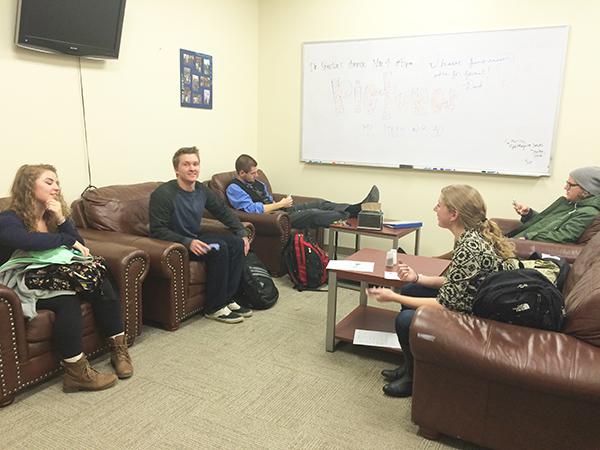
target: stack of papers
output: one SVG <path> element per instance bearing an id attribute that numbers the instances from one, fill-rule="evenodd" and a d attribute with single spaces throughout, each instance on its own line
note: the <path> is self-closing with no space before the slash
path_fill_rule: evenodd
<path id="1" fill-rule="evenodd" d="M 326 268 L 334 270 L 356 271 L 363 272 L 374 272 L 374 262 L 367 262 L 348 260 L 330 260 Z"/>
<path id="2" fill-rule="evenodd" d="M 387 220 L 383 222 L 384 226 L 395 229 L 412 228 L 418 228 L 422 227 L 423 223 L 420 221 L 387 221 Z"/>
<path id="3" fill-rule="evenodd" d="M 360 329 L 356 329 L 353 340 L 353 344 L 369 346 L 382 347 L 396 349 L 401 349 L 396 333 L 376 331 Z"/>

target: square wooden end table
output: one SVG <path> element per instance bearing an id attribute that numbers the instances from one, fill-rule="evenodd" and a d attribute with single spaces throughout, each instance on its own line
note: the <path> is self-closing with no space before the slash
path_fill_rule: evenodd
<path id="1" fill-rule="evenodd" d="M 415 232 L 414 255 L 418 255 L 420 239 L 421 227 L 396 229 L 384 226 L 381 230 L 373 230 L 357 228 L 357 218 L 349 218 L 343 223 L 334 223 L 329 226 L 328 245 L 328 255 L 330 259 L 337 259 L 338 233 L 347 233 L 355 235 L 355 252 L 360 249 L 361 236 L 368 236 L 392 240 L 392 248 L 397 248 L 399 239 L 411 233 Z"/>
<path id="2" fill-rule="evenodd" d="M 345 259 L 355 261 L 374 262 L 374 272 L 361 272 L 341 270 L 329 270 L 328 277 L 328 298 L 326 328 L 326 351 L 331 352 L 335 351 L 336 339 L 342 341 L 353 342 L 355 329 L 362 329 L 376 331 L 395 332 L 394 325 L 394 320 L 398 312 L 391 310 L 367 305 L 367 296 L 366 289 L 371 285 L 394 287 L 400 287 L 407 283 L 397 280 L 384 279 L 386 251 L 373 249 L 362 249 Z M 360 283 L 359 305 L 337 324 L 337 296 L 338 280 L 352 280 Z M 401 254 L 398 258 L 413 268 L 417 273 L 434 276 L 440 276 L 450 264 L 450 260 L 420 256 Z"/>

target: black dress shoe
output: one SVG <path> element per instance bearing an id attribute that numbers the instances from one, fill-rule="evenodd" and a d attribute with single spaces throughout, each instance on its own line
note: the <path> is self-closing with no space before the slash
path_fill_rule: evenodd
<path id="1" fill-rule="evenodd" d="M 412 394 L 412 387 L 413 383 L 411 378 L 407 377 L 403 377 L 383 386 L 383 390 L 386 395 L 394 397 L 410 397 Z"/>
<path id="2" fill-rule="evenodd" d="M 379 202 L 379 198 L 380 196 L 378 187 L 374 184 L 365 198 L 361 203 L 378 202 Z"/>
<path id="3" fill-rule="evenodd" d="M 356 217 L 361 210 L 363 203 L 375 202 L 379 202 L 379 191 L 377 186 L 373 185 L 366 197 L 359 203 L 350 205 L 347 207 L 345 211 L 348 212 L 350 217 Z"/>
<path id="4" fill-rule="evenodd" d="M 381 371 L 382 376 L 388 380 L 389 381 L 394 381 L 399 379 L 405 374 L 406 370 L 405 366 L 404 365 L 398 367 L 394 369 L 385 369 Z"/>

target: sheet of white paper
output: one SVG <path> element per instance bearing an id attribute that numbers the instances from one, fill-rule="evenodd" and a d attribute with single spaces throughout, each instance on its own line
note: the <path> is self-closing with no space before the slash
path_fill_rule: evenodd
<path id="1" fill-rule="evenodd" d="M 385 271 L 384 274 L 384 278 L 387 279 L 396 280 L 400 280 L 397 272 L 387 271 Z"/>
<path id="2" fill-rule="evenodd" d="M 370 346 L 382 347 L 399 349 L 401 348 L 396 334 L 391 332 L 386 332 L 360 329 L 356 329 L 354 335 L 353 342 L 354 344 Z"/>
<path id="3" fill-rule="evenodd" d="M 543 258 L 551 258 L 557 260 L 557 261 L 560 260 L 560 257 L 548 254 L 542 253 L 541 256 Z"/>
<path id="4" fill-rule="evenodd" d="M 374 262 L 368 262 L 345 260 L 330 260 L 327 266 L 327 269 L 352 271 L 369 272 L 374 272 Z"/>

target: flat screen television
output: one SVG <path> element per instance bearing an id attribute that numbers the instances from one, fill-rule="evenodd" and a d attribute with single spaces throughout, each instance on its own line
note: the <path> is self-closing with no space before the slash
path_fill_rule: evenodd
<path id="1" fill-rule="evenodd" d="M 126 0 L 19 0 L 17 18 L 16 35 L 15 39 L 18 46 L 53 53 L 62 53 L 79 56 L 99 58 L 118 58 L 124 14 Z"/>

